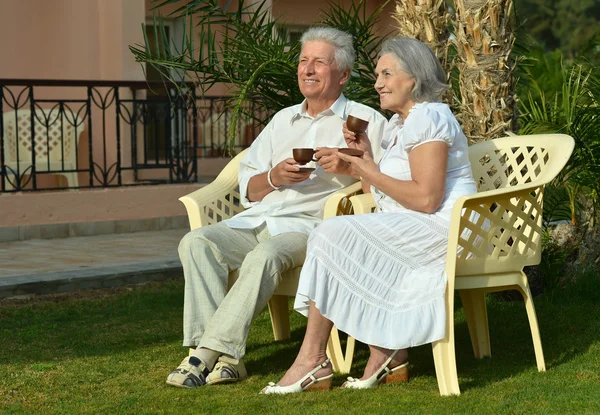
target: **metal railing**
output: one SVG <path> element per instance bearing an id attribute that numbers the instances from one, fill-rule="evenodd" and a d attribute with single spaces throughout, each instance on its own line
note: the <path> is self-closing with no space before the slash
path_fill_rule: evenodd
<path id="1" fill-rule="evenodd" d="M 169 87 L 160 82 L 152 83 L 141 81 L 76 81 L 0 79 L 0 192 L 7 192 L 75 188 L 95 188 L 169 183 L 186 183 L 198 181 L 199 175 L 213 176 L 215 172 L 202 171 L 204 158 L 225 156 L 226 143 L 231 128 L 236 128 L 232 149 L 236 152 L 248 146 L 260 131 L 260 123 L 247 118 L 240 120 L 236 126 L 231 125 L 231 114 L 224 108 L 228 97 L 210 96 L 198 97 L 191 83 L 178 88 Z M 246 104 L 254 119 L 266 119 L 267 115 L 252 101 Z"/>

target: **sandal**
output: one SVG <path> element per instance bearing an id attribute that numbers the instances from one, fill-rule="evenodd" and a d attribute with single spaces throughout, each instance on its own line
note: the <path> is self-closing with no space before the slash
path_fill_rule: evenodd
<path id="1" fill-rule="evenodd" d="M 171 372 L 166 381 L 167 384 L 177 387 L 188 388 L 192 388 L 204 385 L 207 383 L 206 381 L 209 371 L 204 362 L 196 356 L 187 356 L 176 369 Z"/>
<path id="2" fill-rule="evenodd" d="M 404 362 L 404 363 L 391 369 L 388 366 L 391 362 L 398 352 L 398 350 L 395 350 L 375 374 L 364 380 L 357 379 L 352 377 L 348 377 L 346 382 L 341 386 L 342 388 L 365 389 L 377 387 L 381 383 L 387 383 L 408 382 L 408 362 Z"/>
<path id="3" fill-rule="evenodd" d="M 323 368 L 327 367 L 331 361 L 327 358 L 324 362 L 317 366 L 310 372 L 294 384 L 287 386 L 282 386 L 278 385 L 273 382 L 269 382 L 268 386 L 267 386 L 261 390 L 260 394 L 285 394 L 301 392 L 312 390 L 324 390 L 331 389 L 332 385 L 333 373 L 317 379 L 314 374 Z M 307 380 L 310 381 L 303 386 L 303 385 Z"/>
<path id="4" fill-rule="evenodd" d="M 228 359 L 224 356 L 220 356 L 215 366 L 206 378 L 207 385 L 223 383 L 233 383 L 245 379 L 247 376 L 247 372 L 244 364 L 241 359 L 237 365 L 227 361 Z"/>

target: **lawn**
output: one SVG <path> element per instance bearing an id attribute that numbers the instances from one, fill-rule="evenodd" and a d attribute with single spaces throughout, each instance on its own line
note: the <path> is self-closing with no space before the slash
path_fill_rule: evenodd
<path id="1" fill-rule="evenodd" d="M 292 340 L 273 342 L 268 312 L 263 312 L 253 325 L 248 342 L 246 362 L 250 377 L 240 384 L 197 388 L 192 390 L 173 388 L 165 384 L 165 378 L 187 353 L 181 346 L 182 281 L 171 281 L 105 291 L 94 291 L 24 300 L 0 300 L 0 413 L 87 414 L 248 414 L 271 413 L 291 414 L 372 413 L 458 413 L 481 414 L 522 413 L 600 413 L 600 302 L 597 294 L 587 295 L 584 291 L 592 289 L 599 293 L 598 276 L 583 292 L 565 291 L 551 296 L 547 294 L 535 298 L 548 372 L 538 374 L 523 303 L 490 297 L 488 303 L 493 357 L 479 360 L 473 358 L 465 321 L 458 301 L 456 321 L 457 365 L 462 396 L 445 398 L 439 396 L 430 346 L 418 347 L 410 351 L 411 379 L 408 384 L 386 385 L 375 390 L 355 391 L 339 389 L 284 396 L 258 396 L 259 390 L 270 381 L 278 380 L 293 360 L 303 337 L 305 318 L 292 312 Z M 359 345 L 352 373 L 359 376 L 367 357 L 366 346 Z M 345 376 L 335 377 L 334 386 L 340 386 Z"/>

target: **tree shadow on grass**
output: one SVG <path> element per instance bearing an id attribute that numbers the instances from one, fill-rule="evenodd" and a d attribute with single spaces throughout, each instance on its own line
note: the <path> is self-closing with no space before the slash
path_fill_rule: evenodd
<path id="1" fill-rule="evenodd" d="M 488 313 L 492 358 L 475 359 L 466 323 L 460 302 L 457 297 L 457 308 L 455 312 L 455 343 L 457 367 L 460 388 L 462 392 L 483 387 L 515 376 L 521 373 L 537 370 L 530 329 L 523 301 L 501 301 L 488 297 Z M 587 351 L 591 345 L 600 342 L 600 306 L 574 301 L 566 303 L 550 301 L 542 296 L 535 299 L 547 370 L 552 370 L 568 363 Z M 290 341 L 255 343 L 249 345 L 247 351 L 247 366 L 250 373 L 265 375 L 269 374 L 282 375 L 293 362 L 301 345 L 305 330 L 303 326 L 296 323 L 297 327 L 292 330 Z M 436 377 L 431 345 L 424 345 L 410 349 L 409 356 L 411 377 Z M 369 354 L 367 346 L 357 342 L 351 373 L 354 376 L 360 375 L 368 359 Z M 591 312 L 590 307 L 595 307 L 595 311 Z M 338 375 L 343 378 L 348 375 Z"/>
<path id="2" fill-rule="evenodd" d="M 92 290 L 64 295 L 46 296 L 27 301 L 9 303 L 4 301 L 0 308 L 0 364 L 25 364 L 93 356 L 107 356 L 181 341 L 182 284 L 167 282 L 147 284 L 143 287 L 123 287 L 117 290 Z"/>
<path id="3" fill-rule="evenodd" d="M 158 285 L 154 288 L 122 294 L 116 297 L 81 299 L 63 304 L 43 303 L 0 308 L 0 364 L 26 364 L 50 362 L 93 356 L 108 357 L 133 351 L 152 350 L 170 363 L 184 355 L 185 349 L 181 347 L 182 329 L 182 285 Z M 456 356 L 460 387 L 463 392 L 506 379 L 523 372 L 537 370 L 528 321 L 522 301 L 502 302 L 491 298 L 488 302 L 488 311 L 492 352 L 492 358 L 474 359 L 467 327 L 458 300 L 455 316 Z M 541 298 L 535 300 L 547 367 L 550 371 L 567 364 L 586 352 L 590 346 L 600 342 L 600 306 L 595 302 Z M 306 318 L 291 311 L 291 339 L 279 342 L 273 340 L 268 313 L 265 309 L 252 326 L 245 359 L 250 374 L 281 376 L 294 360 L 304 337 Z M 411 377 L 436 377 L 430 344 L 410 349 Z M 368 358 L 368 350 L 365 345 L 357 344 L 351 375 L 360 375 Z M 344 379 L 346 375 L 338 375 L 335 380 Z"/>
<path id="4" fill-rule="evenodd" d="M 530 371 L 537 372 L 537 367 L 529 323 L 523 301 L 502 302 L 488 297 L 487 303 L 492 357 L 478 360 L 474 357 L 466 323 L 461 309 L 457 314 L 457 322 L 455 326 L 456 348 L 458 375 L 461 391 L 478 388 Z M 600 342 L 600 315 L 597 304 L 593 313 L 589 304 L 582 302 L 551 302 L 541 296 L 534 299 L 547 371 L 551 371 L 568 363 L 582 354 L 586 353 L 590 345 Z"/>

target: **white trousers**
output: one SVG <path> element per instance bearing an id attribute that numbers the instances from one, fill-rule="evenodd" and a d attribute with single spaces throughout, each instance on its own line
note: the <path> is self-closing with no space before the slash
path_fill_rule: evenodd
<path id="1" fill-rule="evenodd" d="M 284 233 L 271 237 L 265 225 L 252 229 L 233 229 L 222 222 L 212 225 L 200 228 L 186 234 L 179 245 L 179 254 L 183 267 L 185 279 L 185 289 L 183 323 L 184 338 L 183 347 L 204 347 L 227 355 L 238 361 L 244 356 L 248 332 L 252 321 L 266 305 L 279 284 L 283 272 L 302 265 L 306 254 L 307 235 L 299 232 Z M 231 289 L 227 292 L 229 271 L 239 269 L 239 278 Z"/>

